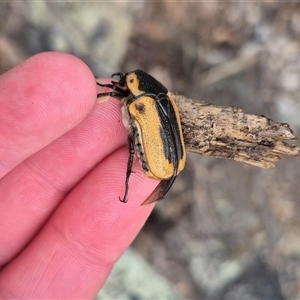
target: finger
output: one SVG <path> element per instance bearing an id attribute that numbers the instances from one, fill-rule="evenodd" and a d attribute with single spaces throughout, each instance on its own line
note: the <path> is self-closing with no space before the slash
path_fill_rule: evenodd
<path id="1" fill-rule="evenodd" d="M 132 241 L 144 223 L 151 211 L 153 205 L 141 207 L 142 202 L 154 188 L 157 182 L 142 175 L 141 166 L 135 165 L 136 171 L 132 176 L 130 180 L 129 201 L 125 204 L 120 202 L 118 198 L 124 191 L 124 185 L 125 171 L 120 166 L 125 165 L 128 157 L 128 149 L 123 147 L 109 156 L 80 183 L 59 207 L 40 233 L 20 255 L 4 268 L 0 274 L 0 286 L 1 296 L 14 298 L 22 296 L 24 298 L 90 298 L 94 297 L 107 278 L 113 265 Z"/>
<path id="2" fill-rule="evenodd" d="M 1 197 L 0 206 L 0 265 L 6 264 L 22 250 L 40 229 L 56 207 L 77 183 L 81 180 L 103 159 L 110 153 L 125 144 L 127 133 L 121 121 L 120 103 L 114 99 L 103 103 L 97 104 L 87 117 L 76 127 L 37 153 L 31 156 L 0 180 L 0 193 Z M 125 173 L 126 164 L 123 167 Z"/>
<path id="3" fill-rule="evenodd" d="M 76 57 L 62 53 L 49 52 L 35 55 L 13 69 L 3 74 L 0 79 L 0 112 L 1 116 L 0 123 L 0 179 L 25 159 L 80 123 L 94 105 L 96 98 L 96 85 L 93 75 L 86 65 Z"/>

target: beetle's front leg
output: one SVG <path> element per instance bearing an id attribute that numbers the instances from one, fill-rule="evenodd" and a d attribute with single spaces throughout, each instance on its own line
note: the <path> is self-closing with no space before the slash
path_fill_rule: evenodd
<path id="1" fill-rule="evenodd" d="M 102 84 L 98 82 L 96 82 L 97 85 L 102 87 L 109 88 L 115 91 L 102 93 L 97 94 L 97 98 L 104 96 L 121 97 L 125 97 L 128 95 L 128 91 L 123 87 L 118 86 L 118 82 L 112 81 L 112 83 L 110 84 Z"/>
<path id="2" fill-rule="evenodd" d="M 129 188 L 129 179 L 132 172 L 133 163 L 134 159 L 135 152 L 134 147 L 134 140 L 132 136 L 130 135 L 128 136 L 129 150 L 129 156 L 127 166 L 126 178 L 125 183 L 125 193 L 123 198 L 121 199 L 119 196 L 119 200 L 124 203 L 125 203 L 129 200 L 127 199 Z"/>

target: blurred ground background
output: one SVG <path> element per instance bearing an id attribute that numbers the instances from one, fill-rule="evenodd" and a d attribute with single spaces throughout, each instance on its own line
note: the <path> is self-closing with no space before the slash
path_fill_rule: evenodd
<path id="1" fill-rule="evenodd" d="M 51 50 L 64 51 L 74 54 L 86 62 L 97 76 L 107 76 L 116 71 L 127 71 L 140 68 L 152 74 L 160 80 L 172 91 L 216 104 L 240 106 L 248 113 L 262 114 L 277 121 L 289 123 L 296 136 L 300 137 L 300 3 L 290 2 L 252 2 L 244 1 L 168 2 L 158 1 L 104 2 L 0 1 L 0 67 L 1 73 L 36 53 Z M 168 299 L 300 299 L 300 201 L 299 197 L 300 159 L 283 159 L 273 170 L 262 170 L 226 160 L 189 155 L 186 167 L 165 200 L 159 203 L 130 249 L 118 263 L 103 291 L 98 295 L 98 299 Z"/>

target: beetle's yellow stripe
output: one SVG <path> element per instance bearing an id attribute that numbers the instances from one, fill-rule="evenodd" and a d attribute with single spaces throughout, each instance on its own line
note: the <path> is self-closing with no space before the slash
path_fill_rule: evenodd
<path id="1" fill-rule="evenodd" d="M 169 178 L 173 176 L 175 172 L 174 165 L 170 163 L 164 152 L 164 147 L 160 132 L 162 128 L 161 120 L 157 109 L 156 100 L 149 96 L 144 96 L 137 99 L 131 103 L 128 107 L 130 117 L 134 119 L 134 124 L 137 128 L 139 138 L 143 146 L 144 154 L 149 170 L 144 173 L 151 178 L 160 180 Z M 183 148 L 184 154 L 181 160 L 180 158 L 178 169 L 176 174 L 180 172 L 184 168 L 186 156 Z M 173 99 L 170 98 L 173 106 L 175 104 L 176 117 L 180 121 L 177 107 Z M 181 141 L 183 141 L 182 134 L 180 135 Z M 184 148 L 184 143 L 182 143 L 182 147 Z M 181 133 L 181 126 L 180 131 Z"/>

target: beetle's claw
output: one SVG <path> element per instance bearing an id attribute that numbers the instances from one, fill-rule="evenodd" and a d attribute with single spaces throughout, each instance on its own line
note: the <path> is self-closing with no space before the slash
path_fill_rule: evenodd
<path id="1" fill-rule="evenodd" d="M 125 197 L 122 199 L 119 197 L 120 202 L 125 203 L 128 201 L 128 198 Z"/>

